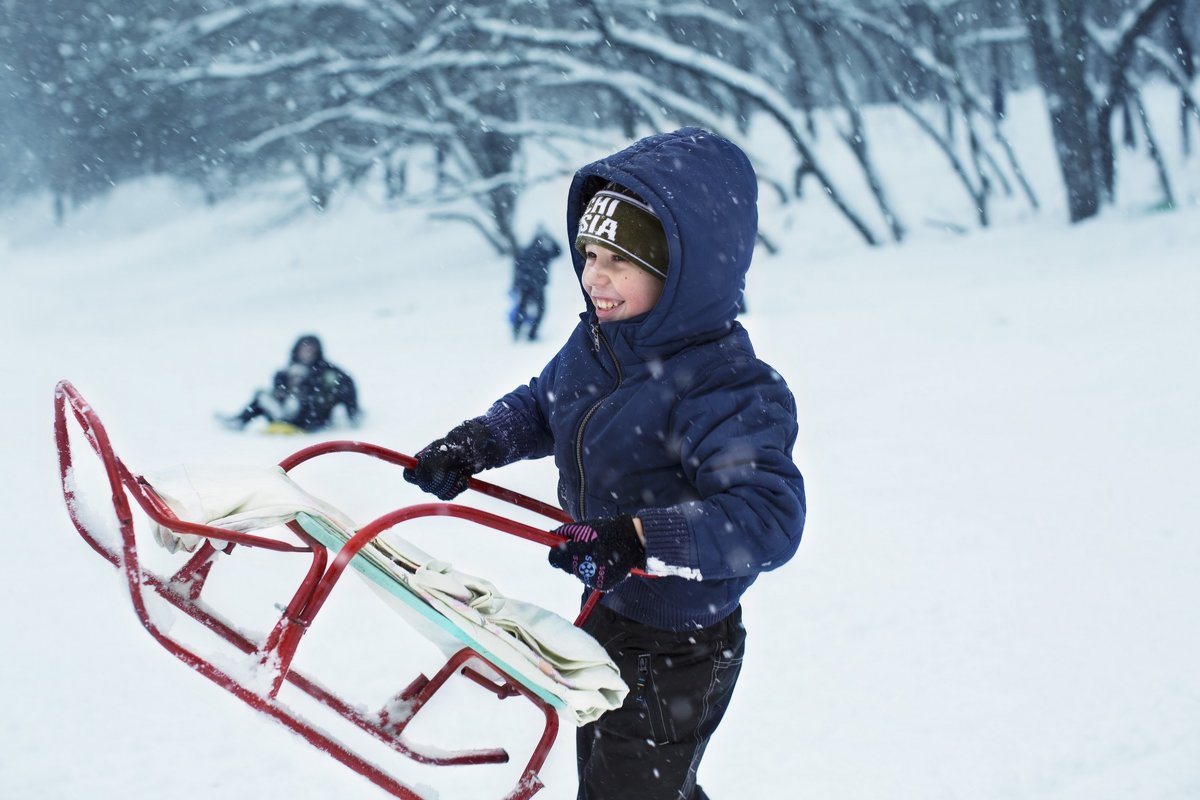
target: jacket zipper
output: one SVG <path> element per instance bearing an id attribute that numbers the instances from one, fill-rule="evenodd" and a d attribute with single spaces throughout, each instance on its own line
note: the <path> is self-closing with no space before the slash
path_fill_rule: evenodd
<path id="1" fill-rule="evenodd" d="M 591 418 L 605 400 L 614 393 L 623 381 L 623 372 L 610 343 L 603 334 L 597 322 L 591 322 L 592 337 L 598 352 L 601 342 L 613 362 L 616 372 L 617 379 L 612 389 L 590 406 L 581 419 L 576 435 L 575 444 L 575 454 L 576 464 L 579 476 L 579 519 L 586 518 L 586 484 L 584 472 L 583 451 L 583 441 L 585 428 Z"/>

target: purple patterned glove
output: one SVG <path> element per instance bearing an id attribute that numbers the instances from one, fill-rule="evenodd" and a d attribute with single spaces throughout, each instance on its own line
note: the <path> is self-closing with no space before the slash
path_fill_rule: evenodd
<path id="1" fill-rule="evenodd" d="M 626 578 L 633 568 L 644 569 L 646 564 L 646 550 L 638 538 L 632 518 L 626 514 L 617 517 L 586 520 L 561 526 L 553 532 L 568 540 L 551 549 L 548 558 L 551 565 L 576 576 L 588 587 L 604 592 L 609 591 Z"/>

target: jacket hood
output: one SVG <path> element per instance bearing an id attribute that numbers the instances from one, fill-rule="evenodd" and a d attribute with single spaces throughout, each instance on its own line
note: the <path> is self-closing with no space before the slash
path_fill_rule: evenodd
<path id="1" fill-rule="evenodd" d="M 757 234 L 757 178 L 745 153 L 732 142 L 700 128 L 684 128 L 673 132 L 650 136 L 613 155 L 582 167 L 575 175 L 568 195 L 567 220 L 569 241 L 574 241 L 580 217 L 592 196 L 611 180 L 639 194 L 660 218 L 666 236 L 669 255 L 667 274 L 662 295 L 651 312 L 632 320 L 605 324 L 604 330 L 624 339 L 643 356 L 665 356 L 696 340 L 714 338 L 732 329 Z M 570 251 L 577 277 L 581 278 L 585 262 L 573 246 Z M 584 291 L 588 317 L 594 319 L 594 307 Z"/>
<path id="2" fill-rule="evenodd" d="M 316 357 L 313 363 L 320 363 L 324 361 L 323 351 L 321 343 L 318 337 L 314 335 L 308 334 L 299 337 L 293 346 L 290 358 L 290 363 L 299 363 L 299 349 L 305 345 L 310 345 L 314 347 L 316 352 Z"/>

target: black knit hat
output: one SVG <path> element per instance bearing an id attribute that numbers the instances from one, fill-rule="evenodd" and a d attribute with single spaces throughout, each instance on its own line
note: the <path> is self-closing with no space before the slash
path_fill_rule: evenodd
<path id="1" fill-rule="evenodd" d="M 668 252 L 666 238 L 660 220 L 651 208 L 634 193 L 622 186 L 610 182 L 593 196 L 579 221 L 575 246 L 580 253 L 586 255 L 585 248 L 588 243 L 599 245 L 618 252 L 658 278 L 665 279 L 668 265 Z"/>

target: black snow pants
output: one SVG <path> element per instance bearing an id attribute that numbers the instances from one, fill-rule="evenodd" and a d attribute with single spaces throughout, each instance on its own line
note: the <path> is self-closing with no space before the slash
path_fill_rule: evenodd
<path id="1" fill-rule="evenodd" d="M 740 672 L 746 637 L 739 606 L 725 619 L 707 628 L 682 632 L 665 631 L 640 624 L 597 605 L 583 628 L 601 643 L 617 665 L 630 690 L 622 706 L 577 731 L 579 782 L 578 800 L 708 800 L 696 782 L 697 770 L 708 742 L 725 713 Z"/>

